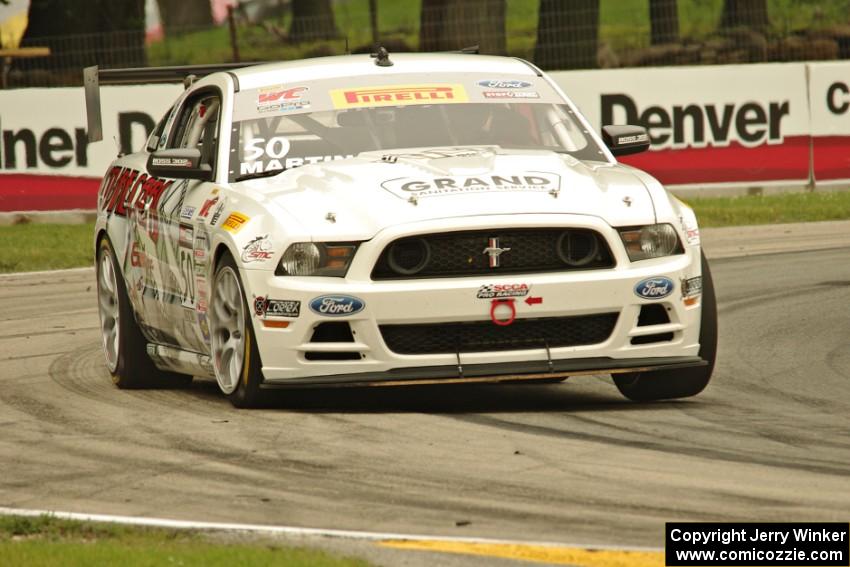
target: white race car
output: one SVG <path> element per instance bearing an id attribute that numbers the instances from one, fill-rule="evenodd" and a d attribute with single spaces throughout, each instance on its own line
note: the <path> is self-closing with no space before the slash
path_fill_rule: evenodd
<path id="1" fill-rule="evenodd" d="M 192 82 L 156 127 L 143 151 L 115 159 L 101 184 L 95 236 L 99 309 L 107 366 L 119 388 L 143 387 L 193 376 L 214 377 L 223 393 L 238 407 L 258 405 L 266 388 L 510 381 L 549 382 L 580 374 L 612 374 L 619 391 L 634 401 L 697 395 L 709 382 L 715 361 L 717 328 L 714 291 L 693 211 L 646 173 L 618 163 L 614 156 L 648 149 L 647 131 L 634 126 L 604 127 L 601 140 L 560 88 L 535 66 L 518 59 L 465 54 L 388 54 L 382 49 L 378 54 L 335 57 L 227 69 L 182 69 L 207 76 Z M 142 79 L 158 70 L 131 70 L 124 73 Z M 98 86 L 87 79 L 87 102 Z"/>

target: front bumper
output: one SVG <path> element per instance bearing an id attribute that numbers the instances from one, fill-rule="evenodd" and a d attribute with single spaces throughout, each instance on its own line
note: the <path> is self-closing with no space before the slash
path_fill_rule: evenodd
<path id="1" fill-rule="evenodd" d="M 368 372 L 299 378 L 264 383 L 262 388 L 335 387 L 389 386 L 464 383 L 510 382 L 528 380 L 542 380 L 592 374 L 613 374 L 629 372 L 644 372 L 660 370 L 671 370 L 705 366 L 709 363 L 697 356 L 693 357 L 679 357 L 614 359 L 598 358 L 538 361 L 507 363 L 427 367 L 398 368 L 378 373 Z"/>
<path id="2" fill-rule="evenodd" d="M 687 246 L 685 254 L 630 264 L 616 231 L 596 217 L 572 215 L 519 215 L 510 217 L 511 226 L 565 226 L 593 228 L 608 240 L 618 265 L 612 269 L 524 275 L 500 275 L 396 281 L 370 281 L 371 266 L 388 242 L 405 235 L 455 229 L 428 223 L 389 228 L 361 246 L 346 278 L 277 277 L 269 271 L 245 270 L 242 275 L 249 301 L 257 297 L 301 302 L 299 317 L 274 320 L 289 322 L 286 328 L 266 327 L 263 316 L 254 315 L 254 328 L 262 361 L 266 387 L 307 384 L 423 383 L 454 381 L 497 381 L 502 379 L 551 378 L 583 373 L 605 373 L 653 369 L 669 365 L 698 365 L 700 302 L 684 303 L 680 281 L 700 275 L 699 246 Z M 543 346 L 491 352 L 472 352 L 462 344 L 452 353 L 406 355 L 391 351 L 381 335 L 380 325 L 431 324 L 490 320 L 491 300 L 476 298 L 480 287 L 495 284 L 526 284 L 529 296 L 515 298 L 516 319 L 578 316 L 617 312 L 619 317 L 609 337 L 600 343 L 554 348 Z M 355 296 L 365 304 L 361 311 L 347 316 L 328 317 L 310 310 L 310 302 L 321 295 Z M 645 278 L 667 276 L 677 285 L 672 293 L 662 299 L 646 299 L 635 294 L 635 285 Z M 310 342 L 317 324 L 342 321 L 351 327 L 350 342 Z M 661 304 L 669 316 L 669 323 L 646 326 L 637 325 L 642 305 Z M 504 225 L 504 218 L 476 217 L 464 223 L 462 229 Z M 634 337 L 665 334 L 670 340 L 634 344 Z M 328 360 L 328 353 L 345 353 L 351 360 Z M 523 301 L 529 297 L 541 298 L 541 303 Z"/>

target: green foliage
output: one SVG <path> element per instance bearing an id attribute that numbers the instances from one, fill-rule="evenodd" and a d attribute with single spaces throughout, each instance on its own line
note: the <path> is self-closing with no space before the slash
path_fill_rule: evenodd
<path id="1" fill-rule="evenodd" d="M 285 60 L 344 53 L 346 36 L 351 49 L 370 45 L 371 39 L 368 17 L 368 0 L 341 0 L 333 3 L 337 27 L 342 35 L 340 40 L 314 42 L 292 45 L 260 25 L 239 25 L 238 32 L 241 60 Z M 650 30 L 648 0 L 600 0 L 600 42 L 616 52 L 648 47 Z M 221 62 L 233 60 L 227 27 L 221 27 L 167 39 L 149 46 L 149 64 L 160 65 Z M 768 0 L 772 34 L 781 35 L 804 29 L 815 29 L 850 23 L 850 6 L 846 0 Z M 411 49 L 418 49 L 421 0 L 378 0 L 379 38 L 390 46 L 401 41 Z M 539 0 L 507 0 L 507 48 L 510 55 L 531 58 L 536 40 Z M 724 0 L 678 0 L 681 37 L 701 40 L 716 32 Z M 282 32 L 288 29 L 290 15 L 277 20 L 264 22 L 264 26 L 273 26 Z"/>

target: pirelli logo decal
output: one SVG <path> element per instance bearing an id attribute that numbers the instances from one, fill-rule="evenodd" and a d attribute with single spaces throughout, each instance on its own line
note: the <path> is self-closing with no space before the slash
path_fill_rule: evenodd
<path id="1" fill-rule="evenodd" d="M 346 89 L 335 89 L 330 91 L 334 107 L 339 109 L 346 108 L 427 104 L 439 104 L 468 102 L 467 94 L 462 84 L 429 84 L 427 85 L 395 85 Z"/>
<path id="2" fill-rule="evenodd" d="M 227 218 L 222 225 L 224 229 L 230 232 L 236 233 L 241 229 L 243 224 L 249 220 L 249 217 L 239 212 L 232 212 Z"/>

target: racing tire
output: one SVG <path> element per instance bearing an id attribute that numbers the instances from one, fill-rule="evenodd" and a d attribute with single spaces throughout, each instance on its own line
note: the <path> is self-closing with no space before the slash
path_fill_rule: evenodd
<path id="1" fill-rule="evenodd" d="M 235 407 L 240 408 L 260 407 L 262 399 L 260 386 L 263 381 L 262 366 L 258 348 L 254 337 L 250 310 L 247 303 L 238 269 L 230 253 L 225 253 L 216 267 L 213 283 L 209 311 L 212 358 L 216 379 L 220 389 Z"/>
<path id="2" fill-rule="evenodd" d="M 639 402 L 690 397 L 700 393 L 709 383 L 715 366 L 717 347 L 718 323 L 715 292 L 708 262 L 704 254 L 701 254 L 702 280 L 702 305 L 699 340 L 700 346 L 699 355 L 708 365 L 677 370 L 664 370 L 639 373 L 626 373 L 613 375 L 616 386 L 623 395 L 630 400 Z"/>
<path id="3" fill-rule="evenodd" d="M 120 389 L 135 389 L 161 387 L 178 387 L 188 385 L 192 380 L 192 376 L 159 370 L 147 354 L 147 341 L 140 330 L 127 294 L 125 282 L 112 246 L 108 236 L 104 236 L 98 244 L 96 269 L 98 306 L 99 317 L 106 363 L 114 384 Z"/>

